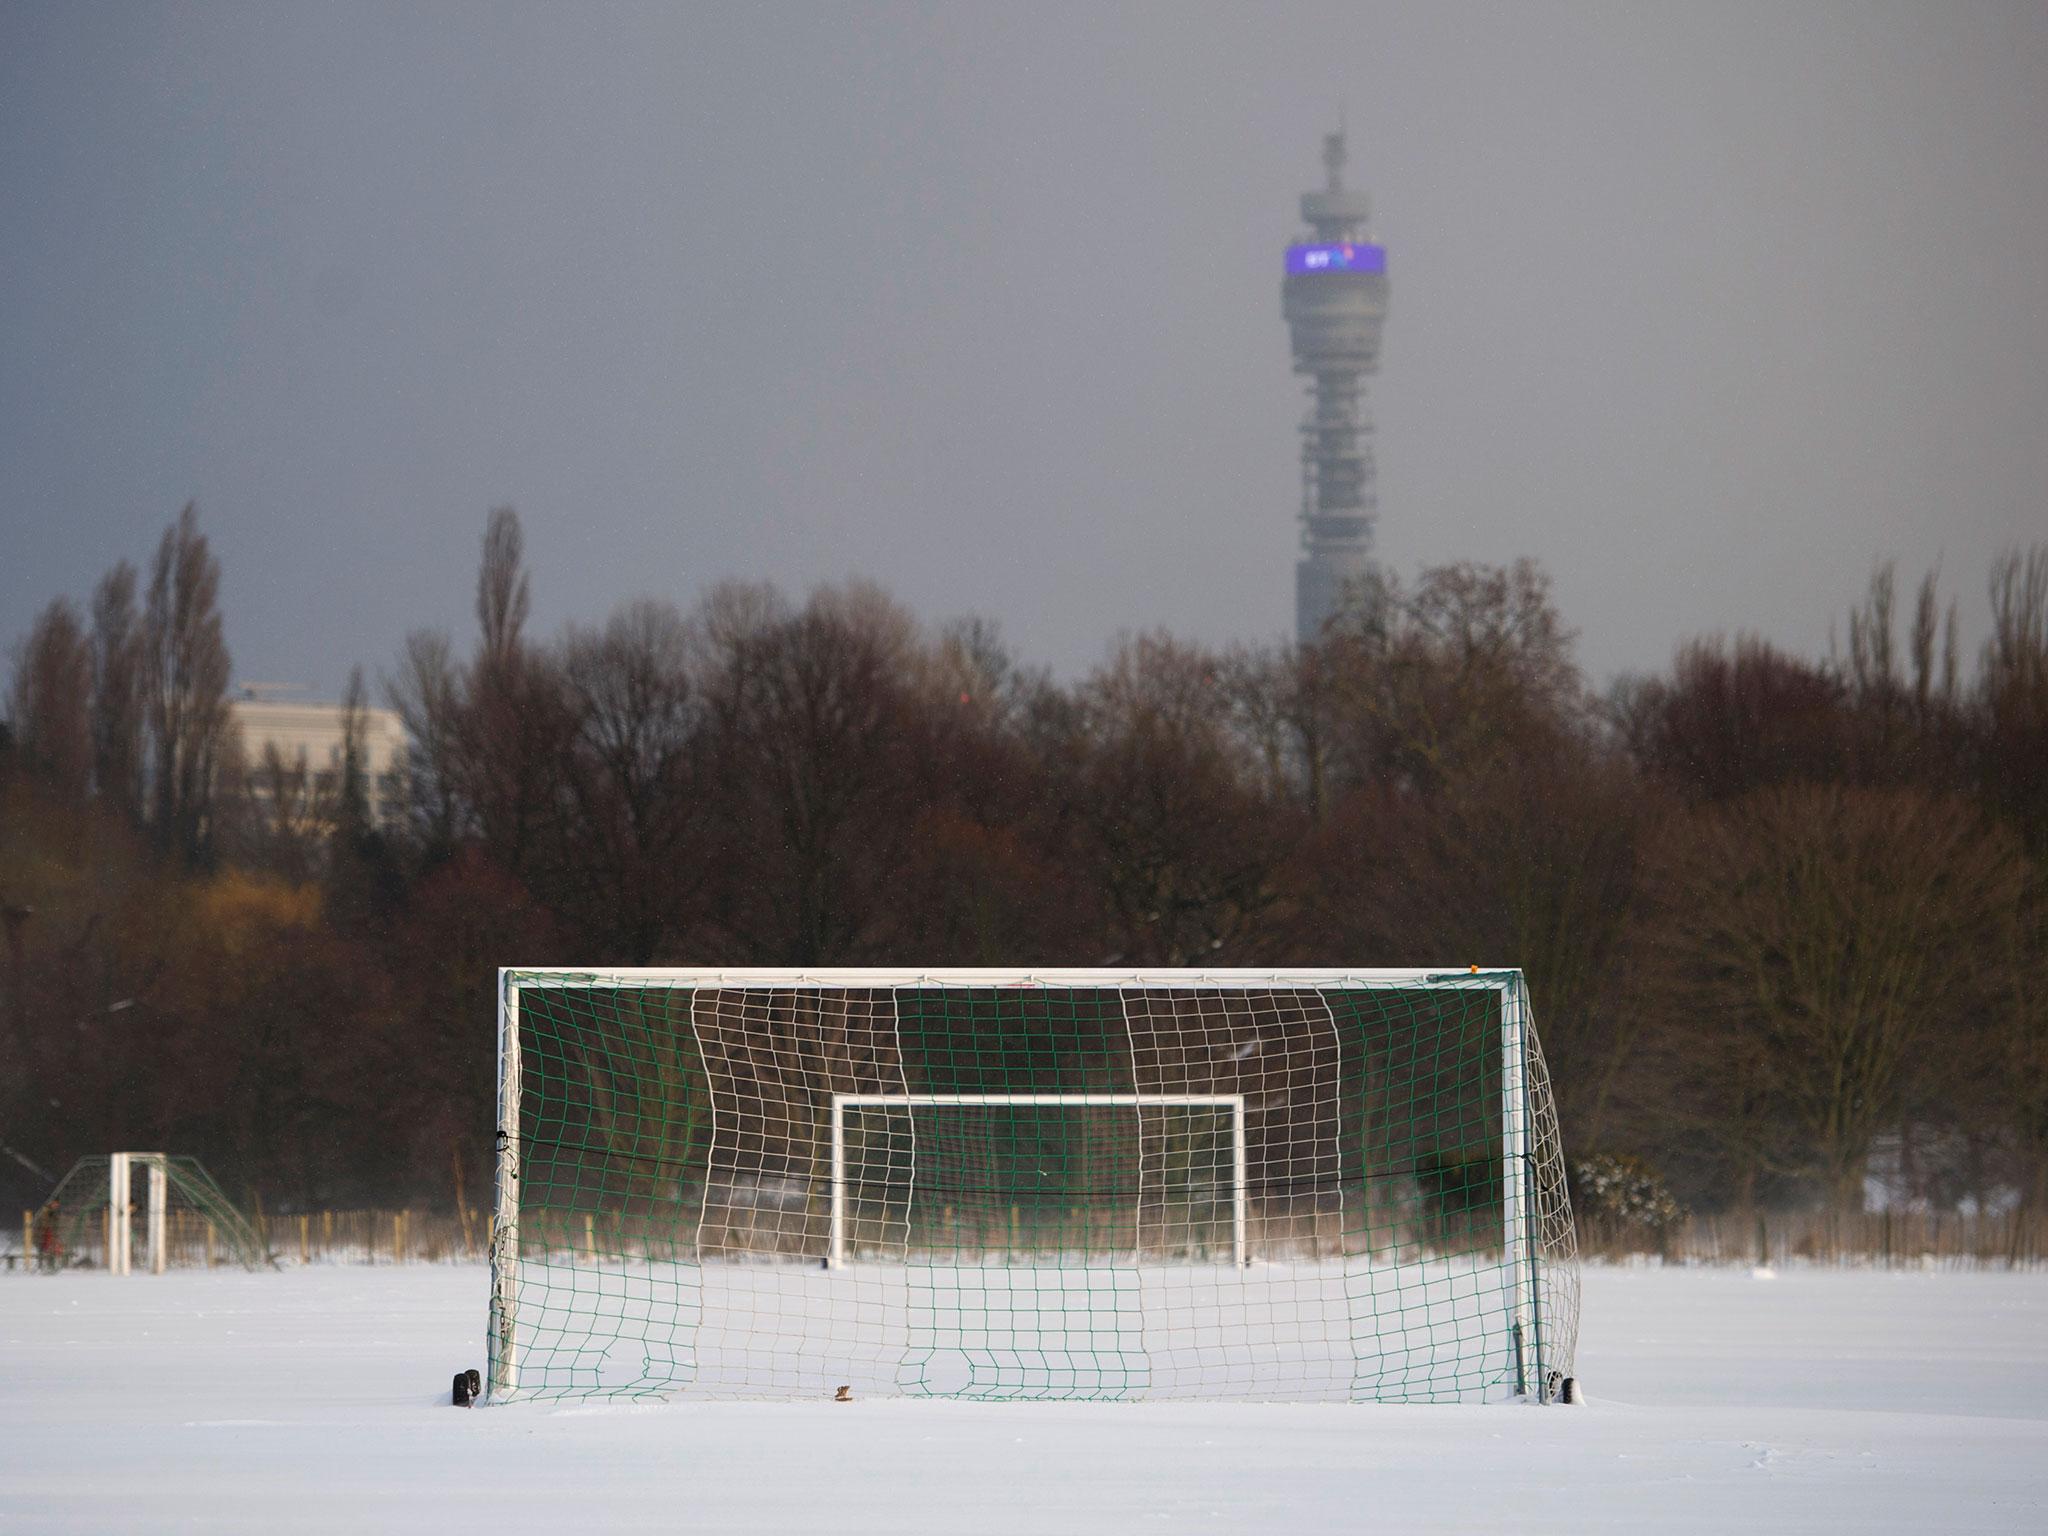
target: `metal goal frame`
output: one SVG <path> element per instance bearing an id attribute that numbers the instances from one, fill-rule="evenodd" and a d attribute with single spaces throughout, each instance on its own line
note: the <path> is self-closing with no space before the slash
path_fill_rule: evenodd
<path id="1" fill-rule="evenodd" d="M 1540 1264 L 1532 1212 L 1534 1197 L 1533 1118 L 1529 1057 L 1533 1046 L 1527 985 L 1521 969 L 1473 966 L 1416 968 L 1188 969 L 1110 968 L 827 968 L 501 967 L 497 979 L 498 1080 L 495 1172 L 490 1250 L 492 1272 L 487 1384 L 488 1398 L 502 1401 L 519 1391 L 520 1150 L 521 1059 L 519 1021 L 521 990 L 610 984 L 721 990 L 997 988 L 1266 991 L 1447 987 L 1499 991 L 1503 1245 L 1513 1279 L 1510 1323 L 1517 1355 L 1516 1376 L 1522 1393 L 1549 1402 L 1557 1374 L 1546 1359 Z M 1245 1264 L 1244 1114 L 1241 1095 L 1075 1094 L 1037 1095 L 833 1095 L 832 1262 L 844 1263 L 844 1108 L 859 1103 L 958 1103 L 1039 1098 L 1059 1102 L 1225 1104 L 1235 1099 L 1235 1262 Z"/>

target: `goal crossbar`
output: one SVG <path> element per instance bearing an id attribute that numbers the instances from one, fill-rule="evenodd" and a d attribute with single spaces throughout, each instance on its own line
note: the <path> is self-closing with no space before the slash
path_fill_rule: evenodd
<path id="1" fill-rule="evenodd" d="M 827 967 L 813 968 L 743 967 L 711 969 L 534 967 L 503 968 L 499 974 L 519 986 L 537 988 L 581 987 L 596 979 L 605 983 L 731 989 L 757 988 L 858 987 L 887 988 L 916 987 L 1183 988 L 1243 988 L 1396 987 L 1407 985 L 1474 984 L 1497 987 L 1520 978 L 1520 970 L 1510 967 L 1472 966 L 1464 967 L 1353 968 L 1315 967 L 1279 969 L 1225 968 L 960 968 Z"/>
<path id="2" fill-rule="evenodd" d="M 834 1094 L 831 1101 L 831 1154 L 828 1268 L 843 1268 L 846 1262 L 847 1192 L 845 1117 L 848 1111 L 869 1108 L 966 1107 L 1049 1107 L 1212 1108 L 1231 1112 L 1233 1264 L 1242 1269 L 1248 1262 L 1248 1161 L 1244 1094 L 1227 1094 L 1082 1092 Z"/>

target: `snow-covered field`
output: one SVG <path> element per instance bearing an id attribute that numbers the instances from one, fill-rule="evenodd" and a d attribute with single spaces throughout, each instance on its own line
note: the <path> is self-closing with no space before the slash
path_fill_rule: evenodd
<path id="1" fill-rule="evenodd" d="M 1762 1281 L 1744 1271 L 1594 1270 L 1587 1277 L 1580 1408 L 1004 1404 L 901 1402 L 448 1408 L 450 1374 L 480 1361 L 486 1282 L 482 1269 L 420 1267 L 144 1277 L 0 1277 L 0 1531 L 640 1531 L 1071 1535 L 1152 1530 L 1321 1532 L 2048 1531 L 2048 1274 L 1909 1274 L 1794 1270 Z"/>

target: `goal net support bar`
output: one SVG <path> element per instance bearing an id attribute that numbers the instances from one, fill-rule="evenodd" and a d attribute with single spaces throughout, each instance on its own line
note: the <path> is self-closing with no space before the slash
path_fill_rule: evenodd
<path id="1" fill-rule="evenodd" d="M 1085 1093 L 989 1093 L 981 1094 L 833 1094 L 831 1108 L 831 1157 L 828 1267 L 839 1268 L 845 1264 L 849 1175 L 846 1140 L 846 1114 L 865 1108 L 910 1110 L 919 1107 L 1048 1107 L 1063 1108 L 1126 1107 L 1134 1109 L 1209 1108 L 1226 1111 L 1230 1116 L 1232 1262 L 1241 1268 L 1247 1264 L 1247 1159 L 1244 1098 L 1243 1094 L 1205 1095 Z M 1142 1245 L 1142 1238 L 1134 1235 L 1134 1251 Z"/>

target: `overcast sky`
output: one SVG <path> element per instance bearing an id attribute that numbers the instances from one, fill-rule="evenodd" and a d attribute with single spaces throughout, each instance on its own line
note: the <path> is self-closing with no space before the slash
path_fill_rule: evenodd
<path id="1" fill-rule="evenodd" d="M 1159 626 L 1214 643 L 1291 631 L 1300 397 L 1278 308 L 1281 255 L 1341 100 L 1390 264 L 1391 307 L 1376 385 L 1382 558 L 1403 574 L 1450 559 L 1542 561 L 1594 677 L 1663 665 L 1684 636 L 1743 628 L 1815 653 L 1880 556 L 1941 570 L 1980 635 L 1984 568 L 1998 547 L 2048 535 L 2048 5 L 1166 4 L 493 6 L 8 4 L 0 7 L 0 643 L 123 555 L 140 563 L 187 499 L 219 551 L 236 676 L 338 690 L 351 663 L 388 667 L 405 629 L 436 624 L 469 639 L 474 566 L 487 508 L 512 503 L 526 522 L 540 632 L 646 593 L 687 602 L 715 580 L 878 578 L 925 618 L 989 614 L 1027 657 L 1078 673 L 1123 629 Z"/>

